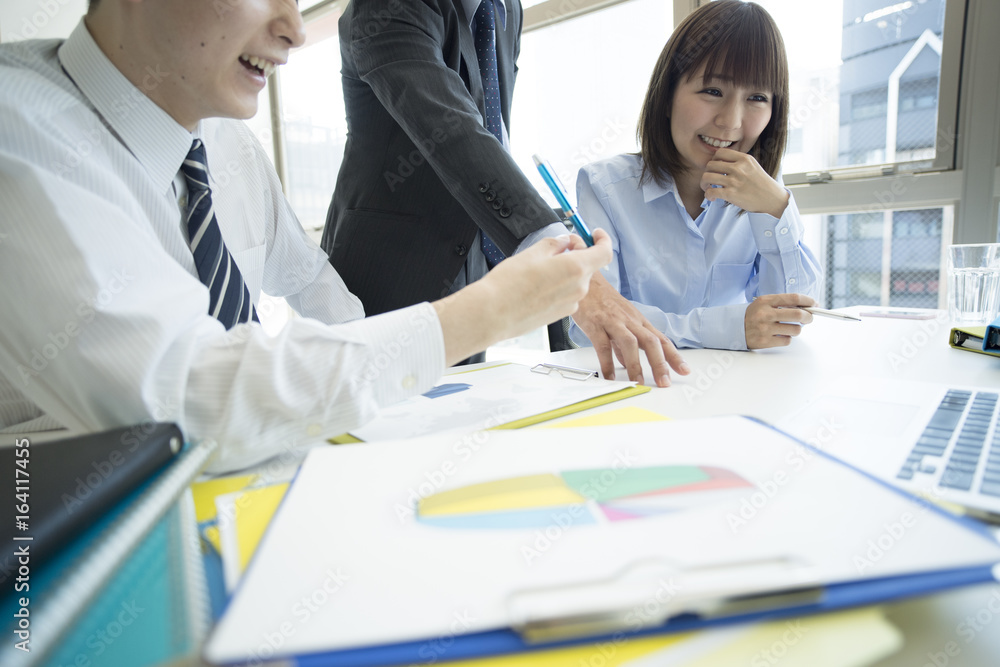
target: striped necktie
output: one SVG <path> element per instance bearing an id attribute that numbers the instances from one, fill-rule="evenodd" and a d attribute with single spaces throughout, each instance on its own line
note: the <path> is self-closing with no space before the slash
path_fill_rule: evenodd
<path id="1" fill-rule="evenodd" d="M 196 139 L 181 167 L 188 189 L 188 202 L 184 212 L 189 242 L 194 258 L 199 277 L 208 288 L 210 293 L 209 313 L 220 321 L 227 329 L 250 320 L 259 322 L 249 294 L 239 269 L 225 246 L 215 214 L 208 179 L 205 148 L 201 140 Z"/>
<path id="2" fill-rule="evenodd" d="M 500 95 L 496 49 L 494 0 L 482 0 L 475 15 L 476 27 L 474 37 L 474 42 L 483 85 L 485 102 L 485 127 L 503 144 Z M 481 231 L 481 247 L 490 269 L 505 258 L 504 254 L 485 233 Z"/>

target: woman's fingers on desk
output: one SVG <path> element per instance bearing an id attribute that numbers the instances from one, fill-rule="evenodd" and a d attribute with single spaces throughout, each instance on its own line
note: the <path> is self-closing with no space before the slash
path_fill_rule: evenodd
<path id="1" fill-rule="evenodd" d="M 690 369 L 677 350 L 673 343 L 647 322 L 642 326 L 624 330 L 609 341 L 616 358 L 626 369 L 629 380 L 644 384 L 642 354 L 646 356 L 656 386 L 667 387 L 671 386 L 670 369 L 674 369 L 681 375 L 690 374 Z M 606 360 L 600 357 L 602 373 L 607 360 L 611 371 L 610 379 L 614 378 L 614 368 L 613 361 L 610 357 Z M 617 343 L 623 339 L 629 344 L 623 347 Z"/>
<path id="2" fill-rule="evenodd" d="M 757 297 L 748 305 L 745 315 L 745 333 L 748 350 L 790 345 L 791 338 L 800 334 L 802 325 L 812 322 L 813 318 L 812 314 L 800 308 L 816 305 L 811 297 L 799 294 L 777 294 Z"/>

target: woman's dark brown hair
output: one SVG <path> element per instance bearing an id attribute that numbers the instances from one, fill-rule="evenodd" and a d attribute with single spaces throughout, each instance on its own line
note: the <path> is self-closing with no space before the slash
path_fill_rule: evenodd
<path id="1" fill-rule="evenodd" d="M 637 132 L 643 164 L 642 180 L 652 179 L 662 185 L 668 177 L 675 178 L 686 169 L 672 138 L 669 119 L 674 95 L 679 82 L 695 74 L 704 63 L 704 83 L 709 84 L 713 78 L 730 79 L 735 85 L 772 92 L 772 112 L 769 122 L 749 152 L 773 179 L 777 176 L 786 141 L 789 110 L 787 57 L 781 35 L 771 16 L 759 5 L 739 0 L 716 0 L 697 9 L 684 19 L 668 40 L 655 66 L 640 116 Z"/>

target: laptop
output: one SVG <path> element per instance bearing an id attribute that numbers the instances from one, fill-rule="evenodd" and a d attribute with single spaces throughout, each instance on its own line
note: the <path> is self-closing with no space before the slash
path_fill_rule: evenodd
<path id="1" fill-rule="evenodd" d="M 1000 523 L 1000 392 L 997 388 L 959 386 L 865 377 L 843 377 L 823 387 L 803 408 L 794 411 L 776 424 L 782 430 L 846 462 L 909 491 L 935 501 L 960 505 L 972 516 Z"/>

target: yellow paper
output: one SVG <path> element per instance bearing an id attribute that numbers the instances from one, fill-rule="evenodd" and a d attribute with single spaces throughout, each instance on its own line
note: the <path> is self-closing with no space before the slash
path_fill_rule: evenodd
<path id="1" fill-rule="evenodd" d="M 560 428 L 597 426 L 659 421 L 666 421 L 670 418 L 646 409 L 629 406 L 631 407 L 620 408 L 557 423 L 548 423 L 537 426 L 534 428 Z"/>
<path id="2" fill-rule="evenodd" d="M 238 491 L 245 488 L 251 484 L 256 476 L 253 475 L 222 477 L 192 484 L 191 489 L 195 506 L 196 519 L 199 524 L 214 520 L 218 517 L 215 502 L 217 496 Z"/>
<path id="3" fill-rule="evenodd" d="M 610 640 L 584 644 L 573 648 L 544 650 L 480 659 L 443 663 L 450 667 L 580 667 L 580 665 L 602 665 L 602 667 L 616 667 L 625 665 L 627 662 L 660 650 L 664 650 L 682 642 L 693 635 L 687 634 L 626 639 L 618 642 Z"/>
<path id="4" fill-rule="evenodd" d="M 244 571 L 259 543 L 270 521 L 277 509 L 289 486 L 289 483 L 282 483 L 248 491 L 237 498 L 235 505 L 235 522 L 239 555 L 240 573 Z"/>
<path id="5" fill-rule="evenodd" d="M 597 641 L 570 648 L 538 651 L 447 663 L 448 667 L 576 667 L 601 663 L 605 667 L 630 667 L 631 662 L 643 667 L 668 661 L 674 665 L 680 651 L 691 658 L 679 664 L 685 667 L 715 667 L 725 665 L 779 664 L 783 667 L 862 667 L 898 651 L 902 644 L 902 634 L 885 619 L 880 607 L 870 607 L 850 611 L 744 626 L 731 626 L 746 629 L 734 634 L 724 629 L 672 635 Z"/>
<path id="6" fill-rule="evenodd" d="M 202 535 L 214 548 L 218 554 L 222 554 L 222 549 L 219 525 L 213 524 L 207 526 L 202 529 Z"/>

